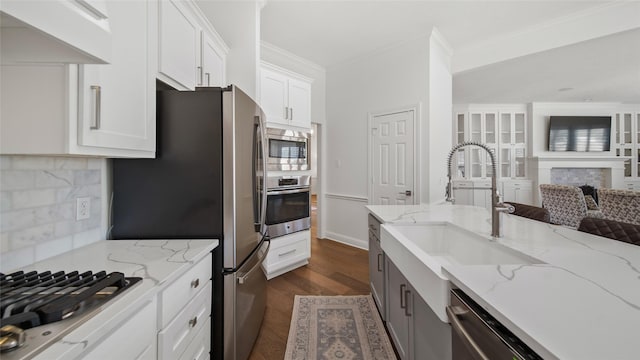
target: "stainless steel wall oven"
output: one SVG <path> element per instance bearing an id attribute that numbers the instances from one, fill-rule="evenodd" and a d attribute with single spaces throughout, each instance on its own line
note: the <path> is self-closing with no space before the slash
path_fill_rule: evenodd
<path id="1" fill-rule="evenodd" d="M 272 128 L 267 128 L 267 170 L 272 171 L 289 171 L 310 170 L 309 155 L 309 140 L 310 134 L 297 131 Z"/>
<path id="2" fill-rule="evenodd" d="M 267 200 L 266 219 L 267 231 L 271 239 L 291 233 L 304 230 L 309 229 L 311 224 L 310 217 L 310 175 L 293 175 L 289 176 L 267 177 Z"/>

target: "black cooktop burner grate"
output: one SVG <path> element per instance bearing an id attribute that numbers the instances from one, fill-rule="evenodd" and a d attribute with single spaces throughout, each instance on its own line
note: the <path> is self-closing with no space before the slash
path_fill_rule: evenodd
<path id="1" fill-rule="evenodd" d="M 11 274 L 0 274 L 0 326 L 13 325 L 23 329 L 27 329 L 41 325 L 52 323 L 83 312 L 105 302 L 126 288 L 141 280 L 141 278 L 125 278 L 123 274 L 118 272 L 107 273 L 103 271 L 95 273 L 89 271 L 81 273 L 77 271 L 52 273 L 51 271 L 39 272 L 34 271 L 28 272 L 19 271 Z"/>

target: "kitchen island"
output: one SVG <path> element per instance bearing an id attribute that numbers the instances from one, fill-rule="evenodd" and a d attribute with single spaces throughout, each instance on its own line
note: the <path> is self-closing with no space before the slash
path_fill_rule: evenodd
<path id="1" fill-rule="evenodd" d="M 164 334 L 170 335 L 176 331 L 185 331 L 172 324 L 183 317 L 193 318 L 193 313 L 184 313 L 192 308 L 201 321 L 190 322 L 185 343 L 170 344 L 183 353 L 200 346 L 200 351 L 208 350 L 210 334 L 209 315 L 211 308 L 211 253 L 218 245 L 218 240 L 173 240 L 125 240 L 101 241 L 37 263 L 20 270 L 55 271 L 92 271 L 121 272 L 127 277 L 142 277 L 141 281 L 106 303 L 100 311 L 73 331 L 63 337 L 38 355 L 36 359 L 106 358 L 118 358 L 119 353 L 130 359 L 140 355 L 143 359 L 179 358 L 173 354 L 162 353 L 169 343 L 163 345 Z M 27 342 L 37 331 L 27 331 Z M 195 338 L 200 339 L 205 345 L 196 343 Z"/>
<path id="2" fill-rule="evenodd" d="M 383 206 L 373 205 L 366 208 L 387 227 L 391 228 L 396 224 L 451 224 L 485 239 L 505 246 L 534 260 L 527 264 L 501 265 L 464 265 L 454 262 L 443 262 L 439 274 L 449 280 L 452 286 L 462 290 L 544 359 L 637 359 L 640 352 L 640 344 L 637 340 L 637 330 L 640 323 L 640 247 L 617 241 L 580 232 L 565 227 L 548 224 L 506 214 L 502 216 L 503 238 L 491 239 L 491 215 L 486 209 L 471 206 L 437 205 Z M 429 255 L 407 243 L 407 257 L 414 256 L 420 261 L 430 262 Z M 391 258 L 401 269 L 408 260 L 395 258 Z M 385 250 L 385 236 L 380 240 Z M 427 288 L 421 295 L 426 299 Z M 404 273 L 411 282 L 410 274 Z M 438 307 L 436 313 L 444 311 Z"/>

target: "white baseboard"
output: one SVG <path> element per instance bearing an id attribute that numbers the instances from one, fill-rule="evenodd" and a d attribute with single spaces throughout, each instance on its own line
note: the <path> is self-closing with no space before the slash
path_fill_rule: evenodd
<path id="1" fill-rule="evenodd" d="M 344 235 L 331 232 L 325 232 L 324 238 L 358 248 L 365 250 L 368 250 L 368 240 L 363 240 Z"/>

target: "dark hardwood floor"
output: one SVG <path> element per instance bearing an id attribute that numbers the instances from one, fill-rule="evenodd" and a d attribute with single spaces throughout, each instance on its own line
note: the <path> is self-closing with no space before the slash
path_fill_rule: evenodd
<path id="1" fill-rule="evenodd" d="M 261 329 L 249 360 L 282 360 L 284 356 L 295 295 L 357 295 L 370 293 L 368 271 L 368 252 L 329 240 L 317 239 L 316 234 L 315 203 L 312 201 L 311 254 L 310 264 L 279 276 L 268 281 L 267 290 L 267 308 Z"/>

